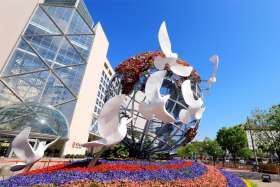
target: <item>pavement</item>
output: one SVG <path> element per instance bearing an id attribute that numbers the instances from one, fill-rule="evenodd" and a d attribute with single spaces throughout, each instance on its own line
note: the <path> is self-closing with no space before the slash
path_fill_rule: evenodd
<path id="1" fill-rule="evenodd" d="M 10 171 L 10 167 L 18 163 L 23 161 L 16 159 L 0 158 L 0 180 L 8 178 L 10 176 L 16 175 L 16 174 L 21 172 L 22 171 L 16 172 L 12 172 Z M 61 164 L 69 161 L 70 159 L 52 158 L 44 158 L 34 164 L 32 168 L 33 169 L 38 169 L 43 168 L 54 165 L 59 164 Z"/>
<path id="2" fill-rule="evenodd" d="M 226 171 L 230 171 L 230 172 L 235 174 L 243 178 L 245 178 L 251 180 L 261 180 L 262 178 L 263 173 L 255 172 L 240 170 L 227 169 L 225 168 Z M 271 178 L 272 181 L 276 181 L 280 183 L 280 175 L 274 174 L 269 174 Z M 280 187 L 280 185 L 278 186 L 279 187 Z"/>
<path id="3" fill-rule="evenodd" d="M 263 182 L 260 180 L 252 180 L 250 179 L 251 182 L 257 184 L 258 186 L 259 187 L 280 187 L 280 182 L 276 181 L 272 181 L 271 183 Z"/>

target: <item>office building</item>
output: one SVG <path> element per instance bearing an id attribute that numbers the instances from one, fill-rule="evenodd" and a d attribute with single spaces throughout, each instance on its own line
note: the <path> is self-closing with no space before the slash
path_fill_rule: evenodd
<path id="1" fill-rule="evenodd" d="M 60 155 L 73 154 L 85 154 L 85 149 L 77 145 L 77 143 L 87 142 L 96 102 L 103 98 L 103 96 L 98 96 L 99 90 L 99 85 L 101 80 L 108 82 L 108 78 L 104 78 L 103 74 L 112 75 L 113 71 L 106 57 L 109 43 L 100 23 L 95 24 L 83 0 L 28 0 L 24 1 L 16 0 L 2 1 L 0 12 L 0 21 L 2 25 L 0 32 L 0 70 L 0 143 L 0 148 L 4 146 L 8 147 L 11 140 L 23 127 L 15 124 L 15 120 L 5 121 L 5 115 L 11 115 L 8 110 L 11 105 L 20 106 L 19 103 L 31 103 L 36 105 L 41 104 L 43 108 L 49 106 L 61 113 L 65 116 L 68 124 L 68 136 L 63 139 L 58 148 Z M 52 139 L 48 132 L 52 131 L 55 136 L 55 129 L 51 128 L 43 131 L 33 128 L 31 134 L 31 138 L 40 138 L 40 140 L 49 141 Z M 23 115 L 17 117 L 24 119 L 26 116 L 23 111 Z M 100 111 L 100 103 L 97 110 Z"/>

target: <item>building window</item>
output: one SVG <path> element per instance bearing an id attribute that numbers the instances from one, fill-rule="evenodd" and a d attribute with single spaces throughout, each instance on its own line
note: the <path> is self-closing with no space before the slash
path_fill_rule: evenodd
<path id="1" fill-rule="evenodd" d="M 104 62 L 104 67 L 107 69 L 109 69 L 108 65 L 105 63 Z"/>
<path id="2" fill-rule="evenodd" d="M 9 78 L 0 78 L 7 84 L 0 83 L 0 95 L 5 95 L 5 100 L 0 100 L 0 107 L 17 102 L 21 102 L 17 98 L 25 101 L 42 102 L 51 105 L 57 105 L 61 112 L 67 116 L 69 122 L 71 122 L 73 112 L 80 87 L 80 85 L 85 69 L 89 53 L 91 49 L 94 36 L 92 29 L 84 21 L 75 7 L 52 6 L 52 5 L 41 4 L 35 11 L 27 25 L 15 48 L 11 54 L 6 65 L 1 72 L 1 76 L 9 76 Z M 63 104 L 70 100 L 74 100 L 69 104 Z M 10 90 L 14 90 L 14 93 L 10 93 Z"/>

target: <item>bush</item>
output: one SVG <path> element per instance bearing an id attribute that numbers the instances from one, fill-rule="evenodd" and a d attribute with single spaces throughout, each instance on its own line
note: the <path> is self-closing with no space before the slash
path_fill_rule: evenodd
<path id="1" fill-rule="evenodd" d="M 64 158 L 71 158 L 69 159 L 80 158 L 85 158 L 85 155 L 79 154 L 68 154 L 64 156 L 66 157 Z"/>
<path id="2" fill-rule="evenodd" d="M 116 145 L 110 149 L 105 151 L 102 153 L 102 157 L 104 157 L 110 159 L 116 159 L 123 158 L 121 159 L 128 158 L 129 154 L 129 149 L 125 146 L 121 144 L 117 144 L 119 145 Z"/>

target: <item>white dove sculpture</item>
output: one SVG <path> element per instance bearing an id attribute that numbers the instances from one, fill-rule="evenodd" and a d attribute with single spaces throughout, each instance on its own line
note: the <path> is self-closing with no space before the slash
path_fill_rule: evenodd
<path id="1" fill-rule="evenodd" d="M 214 68 L 209 80 L 207 81 L 208 85 L 211 85 L 216 82 L 216 74 L 218 69 L 219 63 L 219 57 L 216 55 L 212 55 L 214 56 L 211 56 L 209 60 L 211 61 L 214 66 Z"/>
<path id="2" fill-rule="evenodd" d="M 186 80 L 182 83 L 181 88 L 182 94 L 185 102 L 188 106 L 188 108 L 187 110 L 183 109 L 180 111 L 179 116 L 180 121 L 184 122 L 182 123 L 187 123 L 192 116 L 194 116 L 194 118 L 198 120 L 201 119 L 203 113 L 205 109 L 205 107 L 203 107 L 203 102 L 202 98 L 195 99 L 193 95 L 193 92 L 191 88 L 191 84 L 190 80 Z"/>
<path id="3" fill-rule="evenodd" d="M 115 96 L 109 100 L 105 103 L 100 114 L 98 118 L 98 124 L 97 122 L 98 129 L 101 139 L 96 140 L 82 144 L 80 144 L 84 147 L 90 148 L 97 147 L 109 147 L 118 143 L 122 141 L 125 137 L 127 133 L 127 124 L 132 120 L 126 117 L 122 117 L 119 121 L 119 114 L 121 106 L 123 105 L 126 97 L 124 94 Z"/>
<path id="4" fill-rule="evenodd" d="M 161 49 L 165 56 L 164 58 L 159 56 L 155 58 L 154 63 L 155 67 L 160 70 L 162 70 L 165 68 L 166 64 L 169 64 L 170 70 L 174 73 L 180 76 L 186 77 L 190 75 L 193 69 L 193 67 L 191 66 L 187 66 L 180 64 L 176 63 L 178 56 L 177 54 L 172 52 L 170 39 L 166 28 L 166 24 L 165 21 L 163 21 L 160 27 L 158 35 L 158 38 Z"/>
<path id="5" fill-rule="evenodd" d="M 24 169 L 26 171 L 30 170 L 32 166 L 44 156 L 44 153 L 47 148 L 55 143 L 60 137 L 56 138 L 55 140 L 50 143 L 46 145 L 46 142 L 39 142 L 38 146 L 37 147 L 35 151 L 32 146 L 29 144 L 28 139 L 31 129 L 31 127 L 27 127 L 18 134 L 14 139 L 12 143 L 12 149 L 16 155 L 19 159 L 25 161 L 19 163 L 15 165 L 10 168 L 11 171 L 16 171 Z"/>
<path id="6" fill-rule="evenodd" d="M 101 137 L 101 139 L 96 140 L 82 144 L 80 145 L 87 148 L 94 148 L 98 150 L 99 151 L 92 160 L 89 164 L 88 167 L 94 167 L 98 159 L 101 155 L 103 151 L 107 148 L 119 143 L 120 142 L 124 139 L 127 133 L 127 125 L 132 119 L 126 118 L 128 117 L 123 117 L 119 120 L 119 115 L 121 106 L 124 104 L 126 96 L 122 94 L 123 95 L 118 95 L 113 97 L 105 103 L 100 114 L 98 118 L 98 122 L 97 124 L 99 133 Z"/>
<path id="7" fill-rule="evenodd" d="M 160 89 L 162 85 L 163 81 L 164 78 L 166 74 L 166 70 L 161 70 L 163 71 L 158 71 L 150 75 L 150 76 L 146 82 L 145 88 L 145 92 L 146 100 L 139 105 L 139 111 L 146 119 L 150 120 L 154 117 L 166 123 L 176 122 L 175 121 L 174 117 L 168 113 L 165 107 L 166 103 L 171 95 L 167 95 L 162 97 L 160 93 Z"/>

